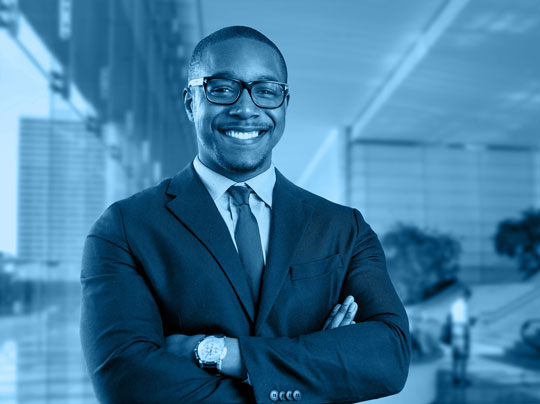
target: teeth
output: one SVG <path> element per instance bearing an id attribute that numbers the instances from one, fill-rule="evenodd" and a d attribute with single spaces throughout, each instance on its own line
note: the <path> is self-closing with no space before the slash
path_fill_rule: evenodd
<path id="1" fill-rule="evenodd" d="M 225 131 L 225 133 L 228 136 L 240 139 L 249 139 L 257 137 L 259 135 L 260 131 L 243 132 L 231 130 Z"/>

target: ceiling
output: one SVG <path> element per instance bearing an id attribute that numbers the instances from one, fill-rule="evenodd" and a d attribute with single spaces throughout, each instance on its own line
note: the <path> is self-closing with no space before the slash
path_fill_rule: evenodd
<path id="1" fill-rule="evenodd" d="M 536 0 L 361 0 L 306 1 L 274 0 L 270 2 L 247 0 L 201 0 L 200 6 L 202 29 L 204 36 L 227 25 L 248 25 L 260 30 L 280 47 L 288 63 L 291 94 L 286 135 L 276 150 L 281 158 L 281 164 L 298 176 L 309 165 L 336 128 L 351 127 L 354 138 L 393 141 L 411 141 L 443 143 L 490 144 L 530 147 L 540 147 L 540 2 Z"/>
<path id="2" fill-rule="evenodd" d="M 485 0 L 470 2 L 444 33 L 422 61 L 416 67 L 365 129 L 362 135 L 377 138 L 402 139 L 419 139 L 431 142 L 520 146 L 540 146 L 540 2 L 533 0 Z"/>

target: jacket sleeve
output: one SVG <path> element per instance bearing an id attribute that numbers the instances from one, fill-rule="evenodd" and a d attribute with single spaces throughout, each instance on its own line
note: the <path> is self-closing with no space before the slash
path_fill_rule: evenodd
<path id="1" fill-rule="evenodd" d="M 387 273 L 384 254 L 377 237 L 357 210 L 353 210 L 356 229 L 356 236 L 347 274 L 341 292 L 341 299 L 352 294 L 359 307 L 355 318 L 356 324 L 289 338 L 240 337 L 240 347 L 254 390 L 257 403 L 273 403 L 269 395 L 273 391 L 299 390 L 302 395 L 301 403 L 353 403 L 398 393 L 403 387 L 407 377 L 410 358 L 410 340 L 407 315 L 401 302 L 395 291 Z"/>
<path id="2" fill-rule="evenodd" d="M 164 349 L 164 338 L 160 312 L 135 257 L 131 253 L 123 229 L 120 207 L 114 203 L 96 223 L 87 238 L 84 249 L 81 278 L 82 288 L 81 343 L 89 372 L 98 400 L 103 403 L 155 404 L 172 403 L 254 403 L 252 387 L 233 379 L 213 376 L 198 368 L 192 361 L 175 356 Z"/>

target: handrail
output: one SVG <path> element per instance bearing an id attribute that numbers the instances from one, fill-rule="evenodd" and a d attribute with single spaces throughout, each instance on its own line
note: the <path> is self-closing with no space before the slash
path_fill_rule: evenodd
<path id="1" fill-rule="evenodd" d="M 480 313 L 477 317 L 477 319 L 485 324 L 492 323 L 510 314 L 517 308 L 522 305 L 531 303 L 535 300 L 540 298 L 540 289 L 536 287 L 528 292 L 516 298 L 503 307 L 484 313 Z"/>

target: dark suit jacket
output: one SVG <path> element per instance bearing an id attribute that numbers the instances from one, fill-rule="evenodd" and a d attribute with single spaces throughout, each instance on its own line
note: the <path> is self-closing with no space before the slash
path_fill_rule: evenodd
<path id="1" fill-rule="evenodd" d="M 271 391 L 301 391 L 301 403 L 354 402 L 396 393 L 403 387 L 408 371 L 410 352 L 407 316 L 387 274 L 384 255 L 377 237 L 357 210 L 335 204 L 295 186 L 278 172 L 273 198 L 269 249 L 258 310 L 254 307 L 240 260 L 226 226 L 209 194 L 191 164 L 173 178 L 110 206 L 92 228 L 85 244 L 81 280 L 82 296 L 81 339 L 88 368 L 98 399 L 107 403 L 271 403 Z M 253 387 L 232 378 L 212 376 L 197 367 L 192 360 L 180 358 L 164 350 L 164 337 L 178 333 L 190 335 L 219 333 L 239 338 L 240 347 Z M 353 295 L 359 306 L 355 325 L 320 331 L 333 306 L 348 295 Z"/>

